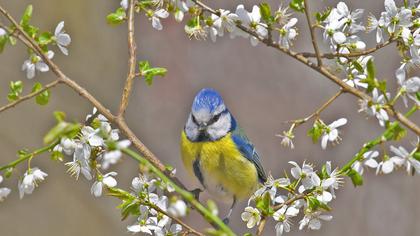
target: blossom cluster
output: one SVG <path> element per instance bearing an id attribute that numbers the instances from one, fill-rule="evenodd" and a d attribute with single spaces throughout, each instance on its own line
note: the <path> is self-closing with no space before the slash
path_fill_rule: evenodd
<path id="1" fill-rule="evenodd" d="M 275 227 L 276 235 L 280 235 L 291 230 L 293 219 L 301 215 L 299 222 L 299 230 L 306 228 L 317 230 L 321 228 L 321 220 L 328 221 L 332 219 L 331 215 L 325 213 L 330 209 L 328 205 L 336 196 L 335 191 L 342 185 L 342 178 L 338 169 L 332 169 L 331 162 L 326 162 L 322 170 L 317 172 L 312 165 L 305 162 L 300 166 L 296 162 L 290 161 L 292 167 L 290 171 L 292 179 L 287 176 L 277 179 L 269 178 L 262 188 L 258 189 L 250 199 L 247 206 L 241 216 L 242 220 L 247 222 L 247 228 L 252 228 L 260 223 L 261 217 L 272 217 L 277 223 Z M 255 202 L 255 208 L 251 205 Z"/>
<path id="2" fill-rule="evenodd" d="M 147 174 L 141 174 L 132 180 L 132 196 L 137 197 L 133 200 L 125 200 L 124 205 L 132 207 L 134 205 L 138 210 L 136 223 L 127 227 L 127 230 L 132 233 L 139 233 L 151 235 L 178 235 L 182 230 L 182 225 L 173 222 L 171 217 L 184 217 L 187 213 L 187 206 L 185 202 L 175 196 L 169 197 L 164 194 L 171 193 L 175 190 L 170 185 L 166 184 L 158 178 L 152 178 Z"/>
<path id="3" fill-rule="evenodd" d="M 181 22 L 184 18 L 186 14 L 190 14 L 191 17 L 185 26 L 185 32 L 191 37 L 198 39 L 203 39 L 210 37 L 214 43 L 218 37 L 224 36 L 226 32 L 230 34 L 230 38 L 234 38 L 238 36 L 245 38 L 250 38 L 251 45 L 256 46 L 261 39 L 267 37 L 270 30 L 278 33 L 278 44 L 288 49 L 297 35 L 297 30 L 295 26 L 297 22 L 297 18 L 290 18 L 291 14 L 288 11 L 288 7 L 279 6 L 278 10 L 275 11 L 272 18 L 265 18 L 261 13 L 260 6 L 254 5 L 251 11 L 247 11 L 242 3 L 237 6 L 235 12 L 223 9 L 218 9 L 216 13 L 212 13 L 204 14 L 200 7 L 194 1 L 188 0 L 184 1 L 180 0 L 170 0 L 166 1 L 158 0 L 153 0 L 146 3 L 138 3 L 141 9 L 145 11 L 147 16 L 152 23 L 153 28 L 159 30 L 163 29 L 161 20 L 169 17 L 170 13 L 173 13 L 175 20 Z M 128 0 L 122 0 L 120 4 L 125 11 L 128 7 Z M 252 36 L 236 26 L 239 25 L 256 34 Z"/>
<path id="4" fill-rule="evenodd" d="M 54 35 L 50 35 L 49 33 L 44 33 L 42 40 L 46 45 L 49 43 L 55 43 L 59 49 L 64 55 L 68 55 L 68 49 L 66 48 L 71 42 L 71 37 L 64 30 L 64 21 L 62 21 L 55 27 Z M 29 59 L 25 60 L 22 66 L 22 70 L 26 72 L 26 78 L 30 79 L 34 78 L 36 74 L 36 71 L 43 72 L 49 72 L 49 67 L 42 59 L 42 58 L 34 53 L 30 53 Z M 55 54 L 53 50 L 47 50 L 46 55 L 47 59 L 52 59 Z M 42 39 L 37 39 L 40 40 Z"/>
<path id="5" fill-rule="evenodd" d="M 388 174 L 398 168 L 405 168 L 408 174 L 413 174 L 415 173 L 420 174 L 420 160 L 417 158 L 415 158 L 416 152 L 418 156 L 418 141 L 415 148 L 411 152 L 407 151 L 403 146 L 396 147 L 392 145 L 390 146 L 390 150 L 393 155 L 390 157 L 384 154 L 381 161 L 375 160 L 379 155 L 379 151 L 371 151 L 365 152 L 359 160 L 355 161 L 352 165 L 352 169 L 358 173 L 359 175 L 363 175 L 365 167 L 376 169 L 376 174 Z"/>

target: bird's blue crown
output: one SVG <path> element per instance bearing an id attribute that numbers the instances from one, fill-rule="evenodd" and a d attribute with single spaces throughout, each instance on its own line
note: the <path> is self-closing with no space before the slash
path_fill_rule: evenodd
<path id="1" fill-rule="evenodd" d="M 195 97 L 192 106 L 192 110 L 194 111 L 198 111 L 203 109 L 207 110 L 211 113 L 212 113 L 216 110 L 220 110 L 221 106 L 225 107 L 224 102 L 220 94 L 215 90 L 211 88 L 205 88 L 201 90 L 200 90 Z"/>

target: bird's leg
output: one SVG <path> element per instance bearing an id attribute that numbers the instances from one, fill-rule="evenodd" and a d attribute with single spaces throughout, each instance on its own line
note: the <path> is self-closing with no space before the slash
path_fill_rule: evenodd
<path id="1" fill-rule="evenodd" d="M 199 197 L 201 192 L 203 192 L 203 190 L 199 188 L 197 188 L 195 189 L 190 191 L 194 196 L 197 201 L 199 201 Z"/>
<path id="2" fill-rule="evenodd" d="M 229 224 L 229 220 L 234 208 L 236 204 L 236 198 L 234 195 L 233 198 L 232 204 L 230 208 L 228 213 L 223 220 L 223 221 L 226 225 Z"/>

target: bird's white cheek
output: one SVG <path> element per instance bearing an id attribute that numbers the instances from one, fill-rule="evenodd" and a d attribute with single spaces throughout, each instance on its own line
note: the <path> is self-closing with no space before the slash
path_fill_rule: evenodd
<path id="1" fill-rule="evenodd" d="M 187 136 L 190 140 L 194 140 L 198 137 L 199 133 L 199 131 L 197 125 L 193 123 L 190 117 L 187 122 L 185 127 L 185 131 Z"/>
<path id="2" fill-rule="evenodd" d="M 221 138 L 223 137 L 229 132 L 231 124 L 231 119 L 229 115 L 227 114 L 219 118 L 219 120 L 213 124 L 208 127 L 207 132 L 213 141 Z"/>

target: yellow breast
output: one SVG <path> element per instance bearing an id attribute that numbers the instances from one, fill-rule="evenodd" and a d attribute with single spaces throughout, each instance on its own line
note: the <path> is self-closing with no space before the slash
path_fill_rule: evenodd
<path id="1" fill-rule="evenodd" d="M 218 141 L 206 142 L 191 142 L 186 136 L 185 132 L 182 132 L 181 139 L 181 144 L 182 158 L 185 166 L 189 173 L 194 176 L 193 164 L 196 159 L 199 159 L 199 165 L 203 178 L 204 187 L 211 193 L 219 197 L 227 198 L 233 195 L 239 199 L 249 197 L 255 191 L 258 186 L 258 180 L 257 171 L 254 165 L 244 157 L 242 155 L 231 138 L 230 133 Z"/>

